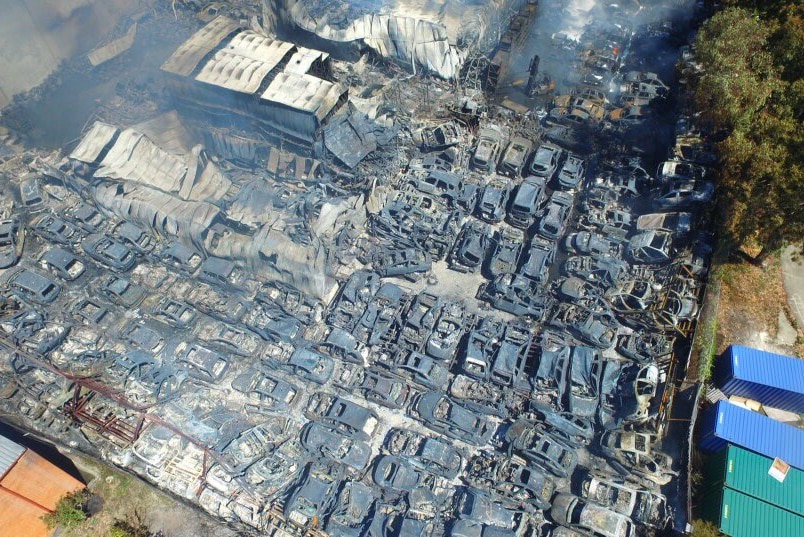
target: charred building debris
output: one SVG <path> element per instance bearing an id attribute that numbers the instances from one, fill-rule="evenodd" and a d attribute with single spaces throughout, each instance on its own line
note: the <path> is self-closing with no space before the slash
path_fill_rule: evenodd
<path id="1" fill-rule="evenodd" d="M 197 12 L 201 27 L 160 66 L 168 105 L 150 119 L 126 125 L 111 113 L 88 123 L 78 142 L 53 155 L 29 150 L 4 161 L 0 233 L 0 412 L 34 432 L 105 458 L 239 527 L 273 534 L 392 535 L 566 535 L 571 531 L 626 537 L 668 527 L 680 505 L 676 439 L 665 437 L 674 391 L 698 313 L 713 243 L 706 221 L 713 192 L 704 136 L 688 127 L 666 143 L 645 135 L 676 119 L 677 89 L 641 49 L 663 36 L 645 22 L 668 14 L 627 3 L 599 8 L 606 22 L 588 23 L 574 37 L 553 33 L 525 73 L 566 60 L 567 72 L 547 74 L 514 92 L 502 87 L 538 18 L 556 18 L 552 2 L 498 2 L 516 8 L 485 64 L 477 56 L 493 31 L 489 5 L 459 12 L 451 1 L 439 21 L 400 17 L 412 2 L 399 2 L 384 16 L 347 3 L 340 14 L 327 3 L 280 1 L 236 9 L 224 3 Z M 281 39 L 244 20 L 244 13 L 272 20 Z M 348 56 L 369 47 L 378 56 Z"/>

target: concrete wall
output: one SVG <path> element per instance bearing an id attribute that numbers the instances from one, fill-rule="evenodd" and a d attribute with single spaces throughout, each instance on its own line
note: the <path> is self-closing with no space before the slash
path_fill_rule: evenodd
<path id="1" fill-rule="evenodd" d="M 144 4 L 141 0 L 0 0 L 0 108 L 4 108 L 17 93 L 24 92 L 41 84 L 50 73 L 57 68 L 60 62 L 77 54 L 83 54 L 97 46 L 122 17 L 142 9 Z"/>

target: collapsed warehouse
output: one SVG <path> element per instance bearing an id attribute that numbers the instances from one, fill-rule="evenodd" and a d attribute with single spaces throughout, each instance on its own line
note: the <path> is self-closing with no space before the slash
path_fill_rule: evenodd
<path id="1" fill-rule="evenodd" d="M 194 30 L 162 63 L 144 108 L 158 111 L 131 123 L 111 106 L 83 130 L 79 140 L 54 153 L 25 149 L 5 159 L 0 247 L 0 408 L 4 417 L 38 434 L 104 458 L 235 525 L 268 534 L 522 536 L 601 534 L 626 537 L 685 525 L 682 446 L 668 434 L 674 384 L 683 372 L 713 245 L 706 218 L 713 193 L 707 142 L 678 110 L 674 70 L 681 30 L 660 21 L 692 9 L 687 1 L 645 9 L 634 3 L 594 7 L 575 41 L 565 32 L 535 31 L 567 19 L 560 2 L 503 2 L 483 7 L 449 1 L 439 18 L 427 18 L 426 2 L 397 2 L 380 14 L 357 2 L 347 16 L 323 5 L 288 0 L 180 11 Z M 670 64 L 652 65 L 656 44 L 672 48 Z M 172 14 L 150 24 L 171 24 Z"/>

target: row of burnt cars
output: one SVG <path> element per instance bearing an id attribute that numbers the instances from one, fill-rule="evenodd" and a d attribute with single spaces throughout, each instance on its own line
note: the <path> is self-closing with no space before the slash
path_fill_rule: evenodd
<path id="1" fill-rule="evenodd" d="M 263 505 L 284 498 L 284 516 L 302 527 L 334 510 L 326 528 L 336 534 L 360 534 L 376 502 L 378 532 L 443 531 L 443 510 L 451 510 L 457 476 L 473 488 L 464 491 L 459 507 L 468 519 L 450 530 L 456 535 L 479 523 L 523 528 L 524 519 L 507 510 L 515 507 L 535 514 L 548 507 L 554 491 L 566 489 L 578 463 L 575 450 L 595 438 L 592 422 L 533 402 L 534 388 L 524 367 L 541 351 L 529 325 L 468 314 L 464 305 L 424 292 L 415 295 L 367 270 L 354 273 L 326 313 L 321 305 L 280 283 L 248 280 L 226 261 L 206 258 L 191 250 L 177 256 L 177 244 L 158 245 L 151 235 L 128 233 L 132 224 L 111 222 L 84 202 L 69 199 L 57 212 L 31 209 L 29 223 L 15 219 L 15 242 L 25 246 L 3 276 L 8 301 L 0 328 L 5 346 L 4 406 L 40 430 L 82 446 L 82 439 L 112 449 L 106 456 L 220 515 L 262 525 Z M 663 498 L 625 488 L 634 497 L 622 509 L 642 510 L 646 523 L 663 522 Z M 119 254 L 109 260 L 93 255 L 98 235 L 113 243 Z M 577 490 L 616 487 L 620 485 L 589 474 Z M 503 437 L 496 429 L 510 414 L 533 417 L 517 421 Z M 476 449 L 491 445 L 506 446 L 518 455 Z M 548 371 L 534 375 L 545 382 L 543 395 L 555 380 Z M 582 354 L 581 347 L 567 347 L 565 359 Z M 177 257 L 187 260 L 185 272 L 178 271 Z M 624 450 L 619 434 L 608 443 Z M 113 259 L 131 258 L 136 263 L 123 266 Z M 138 433 L 146 409 L 148 426 Z M 202 446 L 214 446 L 210 456 Z M 199 479 L 207 484 L 198 492 Z"/>
<path id="2" fill-rule="evenodd" d="M 420 148 L 370 222 L 358 256 L 365 266 L 349 275 L 330 304 L 323 304 L 290 287 L 176 241 L 161 240 L 131 222 L 119 222 L 63 187 L 35 176 L 19 178 L 19 207 L 0 226 L 0 287 L 4 297 L 0 331 L 0 408 L 26 427 L 67 444 L 95 452 L 220 517 L 265 531 L 279 526 L 292 534 L 321 530 L 332 535 L 412 536 L 571 535 L 626 537 L 666 527 L 672 514 L 674 461 L 661 450 L 661 407 L 677 338 L 688 335 L 696 315 L 699 290 L 711 248 L 703 217 L 712 194 L 707 178 L 710 155 L 697 135 L 681 131 L 671 155 L 653 174 L 642 159 L 581 147 L 572 133 L 589 131 L 604 138 L 629 124 L 576 125 L 554 113 L 544 118 L 542 131 L 522 131 L 502 121 L 484 120 L 476 134 L 457 120 L 422 129 L 413 137 Z M 621 71 L 622 55 L 607 63 L 601 51 L 573 97 L 592 98 Z M 461 296 L 440 292 L 434 276 L 452 272 L 477 283 Z M 626 50 L 629 44 L 613 38 L 606 47 Z"/>

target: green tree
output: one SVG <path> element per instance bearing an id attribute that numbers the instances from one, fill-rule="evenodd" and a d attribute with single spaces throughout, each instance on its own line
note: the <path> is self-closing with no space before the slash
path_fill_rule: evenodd
<path id="1" fill-rule="evenodd" d="M 723 231 L 736 247 L 760 246 L 760 253 L 752 260 L 761 263 L 768 254 L 786 243 L 804 245 L 804 130 L 801 125 L 804 112 L 804 82 L 801 77 L 804 60 L 804 7 L 792 0 L 767 3 L 744 0 L 731 0 L 727 8 L 719 12 L 703 25 L 696 41 L 697 58 L 704 68 L 696 83 L 695 94 L 697 106 L 721 140 L 716 146 L 722 162 L 719 169 L 719 206 Z M 768 9 L 766 4 L 773 4 L 774 9 Z"/>
<path id="2" fill-rule="evenodd" d="M 724 129 L 740 129 L 749 127 L 755 118 L 765 107 L 775 91 L 779 90 L 780 86 L 768 45 L 771 29 L 745 9 L 726 9 L 713 16 L 700 30 L 696 45 L 697 58 L 706 68 L 698 83 L 696 99 L 700 107 L 716 127 Z"/>
<path id="3" fill-rule="evenodd" d="M 74 528 L 84 522 L 87 518 L 86 506 L 91 494 L 85 489 L 82 490 L 71 492 L 59 499 L 54 512 L 46 514 L 41 517 L 49 529 L 53 529 L 59 527 L 66 529 Z"/>

